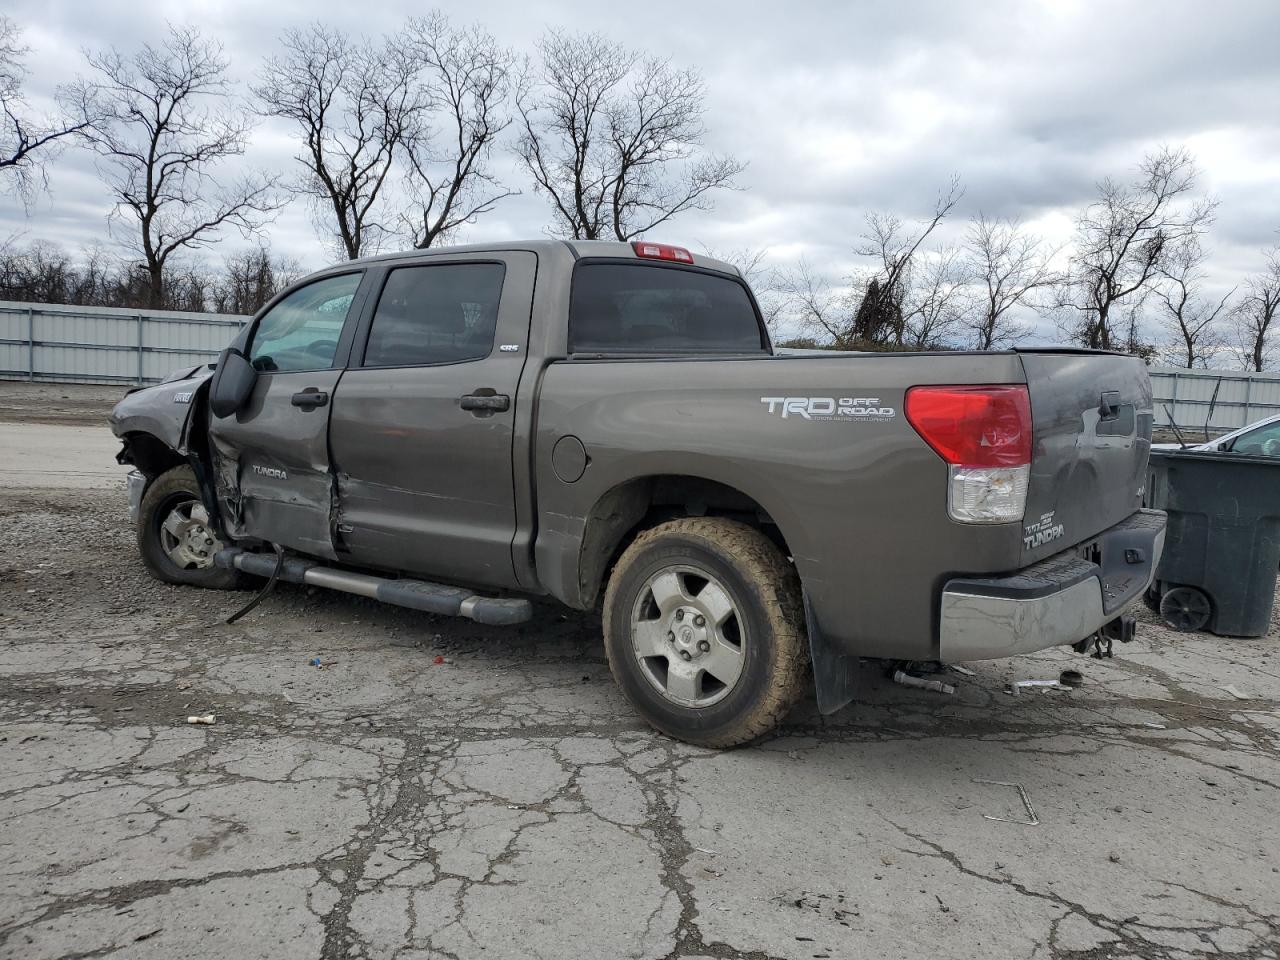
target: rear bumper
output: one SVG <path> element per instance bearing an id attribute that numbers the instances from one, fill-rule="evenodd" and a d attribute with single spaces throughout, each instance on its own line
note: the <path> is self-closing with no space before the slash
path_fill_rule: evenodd
<path id="1" fill-rule="evenodd" d="M 988 578 L 966 577 L 950 580 L 943 589 L 940 608 L 939 659 L 946 662 L 1000 658 L 1075 643 L 1088 637 L 1119 615 L 1129 603 L 1140 596 L 1150 584 L 1165 543 L 1165 515 L 1162 511 L 1140 510 L 1085 544 L 1008 575 Z"/>

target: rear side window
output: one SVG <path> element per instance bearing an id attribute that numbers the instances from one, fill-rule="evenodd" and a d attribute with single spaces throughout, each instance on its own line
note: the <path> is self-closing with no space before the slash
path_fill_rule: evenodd
<path id="1" fill-rule="evenodd" d="M 744 285 L 730 278 L 683 269 L 658 267 L 644 264 L 582 263 L 575 270 L 569 320 L 570 351 L 580 353 L 686 353 L 761 352 L 765 349 L 755 309 Z"/>
<path id="2" fill-rule="evenodd" d="M 484 358 L 492 351 L 505 268 L 501 264 L 470 263 L 415 266 L 391 270 L 375 310 L 364 356 L 364 366 L 410 366 L 460 362 Z"/>

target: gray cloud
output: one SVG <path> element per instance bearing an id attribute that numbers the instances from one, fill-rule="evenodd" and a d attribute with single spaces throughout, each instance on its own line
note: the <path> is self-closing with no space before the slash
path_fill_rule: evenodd
<path id="1" fill-rule="evenodd" d="M 1211 242 L 1215 283 L 1228 287 L 1259 263 L 1258 248 L 1280 238 L 1280 66 L 1274 55 L 1280 9 L 1272 0 L 1212 5 L 1189 2 L 1092 4 L 1076 0 L 984 2 L 854 3 L 616 4 L 481 0 L 441 4 L 457 21 L 480 20 L 506 43 L 525 51 L 548 26 L 595 30 L 704 72 L 708 89 L 708 145 L 749 163 L 738 192 L 720 196 L 715 212 L 687 214 L 664 228 L 662 238 L 726 248 L 770 247 L 779 262 L 802 255 L 835 273 L 848 272 L 851 247 L 869 208 L 921 216 L 951 174 L 960 174 L 967 189 L 959 217 L 981 210 L 1063 230 L 1103 176 L 1127 177 L 1144 151 L 1161 142 L 1187 143 L 1201 160 L 1207 187 L 1223 204 Z M 354 32 L 389 32 L 420 3 L 339 4 L 235 0 L 218 4 L 19 2 L 12 11 L 32 45 L 30 93 L 39 101 L 81 68 L 79 48 L 158 37 L 166 17 L 196 23 L 224 42 L 240 79 L 249 79 L 281 30 L 318 17 Z M 27 215 L 15 201 L 0 198 L 0 236 L 17 231 L 72 247 L 106 239 L 104 196 L 85 152 L 66 151 L 49 169 L 54 195 Z M 526 190 L 466 232 L 469 240 L 540 234 L 550 219 L 508 156 L 497 164 L 512 183 Z M 305 209 L 295 203 L 269 229 L 274 247 L 317 267 L 328 259 Z M 292 147 L 287 129 L 263 123 L 246 163 L 288 168 Z M 957 221 L 944 236 L 957 237 L 964 225 Z M 222 245 L 230 250 L 242 242 L 234 234 Z"/>

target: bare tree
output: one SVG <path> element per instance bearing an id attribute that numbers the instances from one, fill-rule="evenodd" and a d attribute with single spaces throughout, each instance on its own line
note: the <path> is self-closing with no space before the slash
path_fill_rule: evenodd
<path id="1" fill-rule="evenodd" d="M 1191 236 L 1176 245 L 1168 254 L 1160 270 L 1162 284 L 1154 290 L 1162 318 L 1173 342 L 1169 351 L 1178 364 L 1190 369 L 1198 365 L 1207 366 L 1210 358 L 1223 344 L 1218 326 L 1219 320 L 1227 314 L 1227 303 L 1235 288 L 1218 299 L 1206 298 L 1202 291 L 1205 278 L 1202 270 L 1207 255 L 1196 237 Z"/>
<path id="2" fill-rule="evenodd" d="M 549 199 L 559 229 L 578 239 L 632 239 L 660 226 L 683 211 L 710 209 L 712 191 L 730 187 L 744 166 L 731 157 L 703 154 L 705 86 L 698 71 L 673 68 L 668 61 L 645 57 L 597 34 L 575 35 L 553 32 L 539 42 L 539 69 L 526 69 L 515 96 L 521 131 L 518 153 L 540 193 Z"/>
<path id="3" fill-rule="evenodd" d="M 1077 248 L 1068 283 L 1063 285 L 1060 305 L 1071 312 L 1066 331 L 1085 347 L 1108 349 L 1123 345 L 1114 324 L 1113 312 L 1128 299 L 1139 297 L 1155 282 L 1177 244 L 1202 234 L 1212 221 L 1217 202 L 1211 199 L 1191 200 L 1199 176 L 1193 159 L 1187 149 L 1164 147 L 1142 159 L 1137 180 L 1123 185 L 1106 178 L 1098 184 L 1098 199 L 1081 213 L 1077 221 Z"/>
<path id="4" fill-rule="evenodd" d="M 505 109 L 511 86 L 512 54 L 477 26 L 456 30 L 442 13 L 435 11 L 422 18 L 410 18 L 400 40 L 420 88 L 418 122 L 406 131 L 404 154 L 408 165 L 407 184 L 416 209 L 401 218 L 416 248 L 429 248 L 461 226 L 492 210 L 498 201 L 514 193 L 500 184 L 487 165 L 495 142 L 512 121 Z"/>
<path id="5" fill-rule="evenodd" d="M 806 339 L 818 343 L 829 343 L 834 349 L 851 349 L 854 345 L 850 339 L 855 305 L 847 288 L 834 283 L 803 257 L 794 268 L 776 271 L 771 284 L 780 301 L 779 320 L 795 327 Z"/>
<path id="6" fill-rule="evenodd" d="M 1271 365 L 1280 351 L 1276 347 L 1277 334 L 1280 330 L 1280 245 L 1265 252 L 1265 265 L 1262 272 L 1248 279 L 1244 294 L 1233 312 L 1242 364 L 1248 370 L 1262 371 Z"/>
<path id="7" fill-rule="evenodd" d="M 1028 329 L 1010 316 L 1010 311 L 1027 303 L 1036 292 L 1054 286 L 1059 280 L 1050 267 L 1057 250 L 1047 250 L 1042 239 L 1028 233 L 1017 221 L 989 219 L 981 213 L 971 220 L 965 243 L 968 260 L 967 268 L 977 289 L 979 303 L 969 316 L 972 344 L 975 349 L 987 350 L 1003 346 L 1025 336 Z"/>
<path id="8" fill-rule="evenodd" d="M 296 260 L 275 257 L 266 244 L 260 244 L 255 248 L 225 258 L 223 273 L 213 281 L 209 293 L 209 303 L 214 312 L 247 315 L 256 314 L 271 298 L 302 276 L 304 272 Z"/>
<path id="9" fill-rule="evenodd" d="M 911 281 L 903 306 L 903 334 L 894 345 L 911 350 L 930 350 L 942 348 L 950 340 L 953 329 L 964 323 L 973 310 L 973 301 L 969 291 L 969 281 L 959 247 L 947 247 L 926 256 L 918 256 L 911 272 Z"/>
<path id="10" fill-rule="evenodd" d="M 873 260 L 875 264 L 865 282 L 862 298 L 853 317 L 853 326 L 841 339 L 853 344 L 872 344 L 887 343 L 900 348 L 906 343 L 908 317 L 913 310 L 908 304 L 912 270 L 923 244 L 955 207 L 964 194 L 958 177 L 953 177 L 946 188 L 940 192 L 928 217 L 915 225 L 907 225 L 896 215 L 874 211 L 866 217 L 867 229 L 854 253 Z"/>
<path id="11" fill-rule="evenodd" d="M 278 206 L 272 179 L 252 174 L 230 180 L 217 174 L 223 161 L 243 155 L 251 125 L 242 109 L 228 100 L 227 61 L 218 43 L 205 39 L 196 28 L 172 27 L 161 46 L 146 44 L 130 57 L 112 49 L 87 55 L 95 76 L 77 81 L 73 94 L 89 113 L 81 136 L 98 152 L 100 172 L 116 200 L 112 217 L 126 217 L 137 231 L 127 243 L 139 257 L 147 278 L 147 306 L 163 307 L 165 267 L 175 254 L 216 244 L 223 228 L 235 227 L 245 235 L 259 228 Z"/>
<path id="12" fill-rule="evenodd" d="M 401 43 L 352 40 L 343 32 L 317 23 L 304 28 L 287 30 L 282 39 L 283 53 L 268 60 L 253 91 L 261 114 L 291 121 L 300 131 L 304 142 L 297 158 L 305 172 L 293 189 L 314 201 L 318 226 L 349 260 L 374 251 L 392 230 L 393 216 L 385 209 L 384 196 L 399 152 L 416 133 L 424 107 L 415 80 L 416 68 Z"/>
<path id="13" fill-rule="evenodd" d="M 22 89 L 26 74 L 23 60 L 30 49 L 22 43 L 20 29 L 12 19 L 0 15 L 0 113 L 4 116 L 0 128 L 0 175 L 5 176 L 5 181 L 0 181 L 0 188 L 9 188 L 26 203 L 30 203 L 38 186 L 45 184 L 45 170 L 42 161 L 68 137 L 81 131 L 89 123 L 87 118 L 38 118 L 32 115 L 25 102 Z"/>

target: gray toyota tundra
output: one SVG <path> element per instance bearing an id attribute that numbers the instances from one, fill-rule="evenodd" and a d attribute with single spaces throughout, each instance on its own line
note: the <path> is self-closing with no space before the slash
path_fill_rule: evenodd
<path id="1" fill-rule="evenodd" d="M 749 287 L 730 265 L 663 243 L 537 241 L 408 252 L 340 264 L 298 282 L 267 305 L 213 364 L 128 394 L 110 417 L 123 448 L 141 557 L 152 574 L 165 582 L 226 589 L 265 578 L 327 587 L 423 611 L 503 626 L 527 620 L 538 595 L 602 614 L 605 651 L 616 682 L 643 719 L 673 737 L 718 748 L 743 744 L 774 728 L 814 679 L 819 708 L 829 713 L 849 702 L 851 669 L 859 656 L 951 662 L 1003 657 L 1071 643 L 1084 652 L 1133 635 L 1126 608 L 1149 584 L 1163 545 L 1165 515 L 1140 508 L 1152 429 L 1152 394 L 1143 363 L 1126 355 L 1069 349 L 913 353 L 777 353 Z"/>

